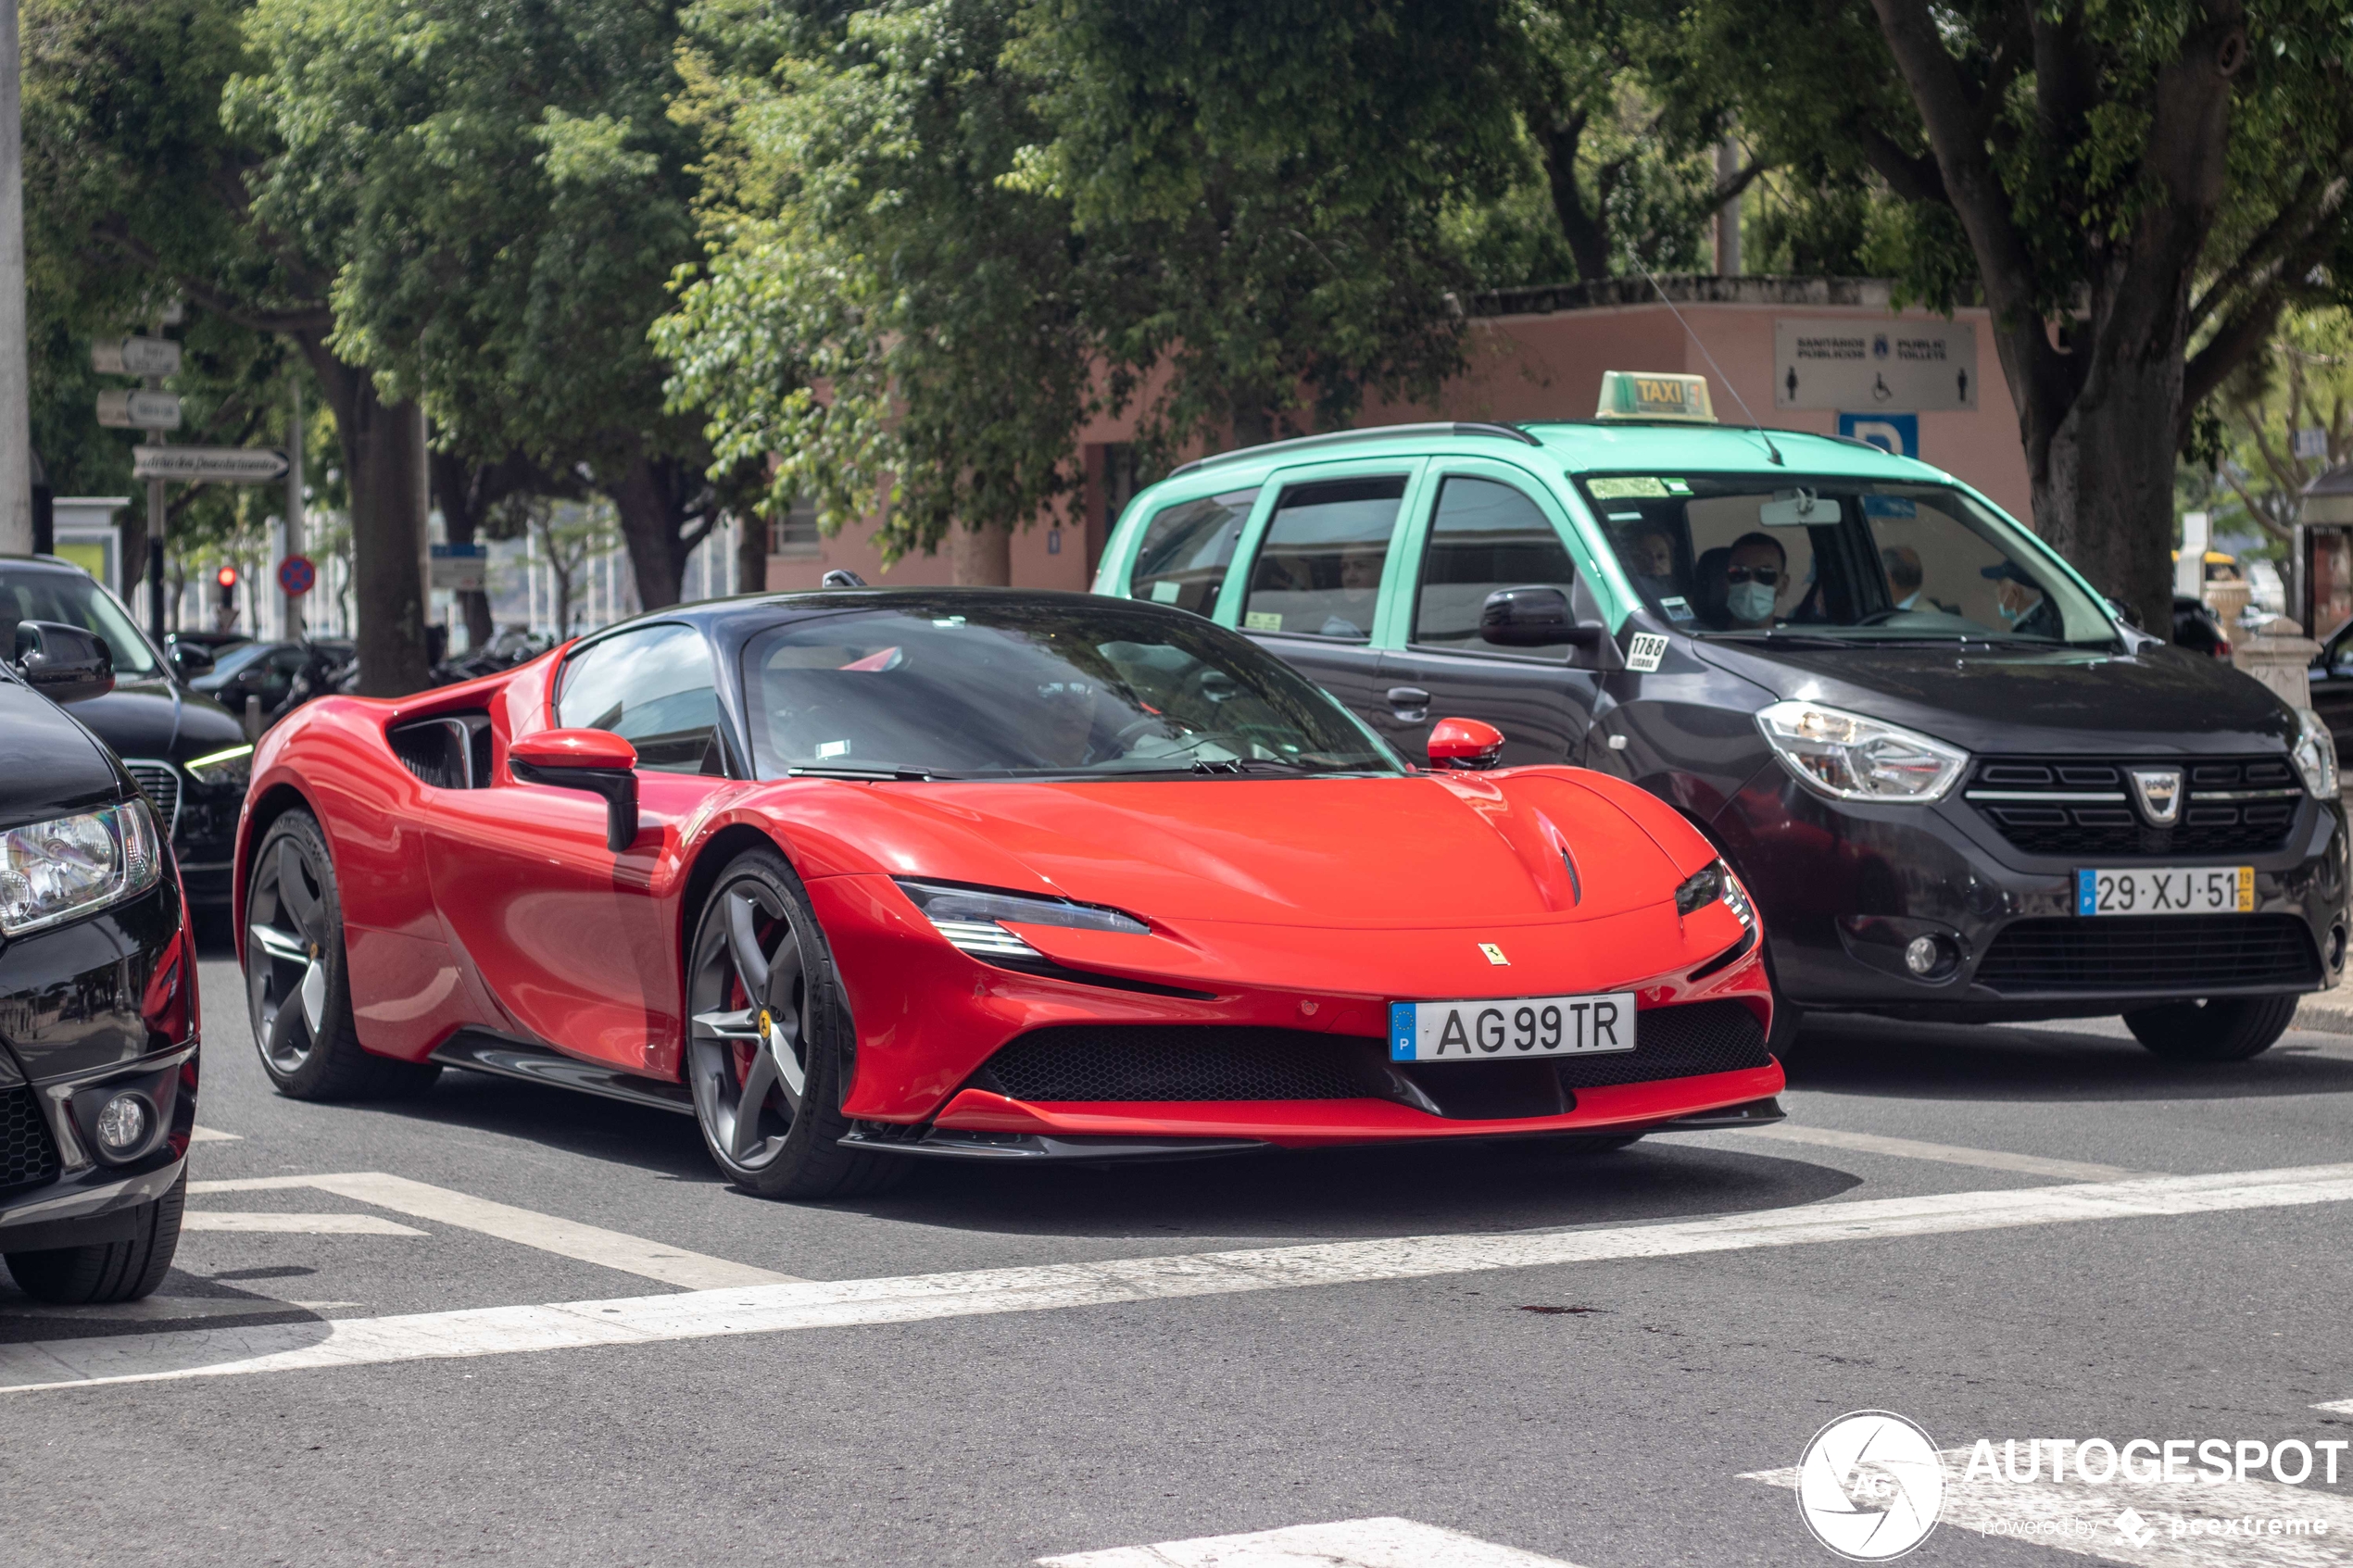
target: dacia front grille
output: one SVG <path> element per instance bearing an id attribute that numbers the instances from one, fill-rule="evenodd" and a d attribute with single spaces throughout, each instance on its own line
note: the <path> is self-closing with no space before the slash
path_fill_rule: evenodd
<path id="1" fill-rule="evenodd" d="M 2280 849 L 2293 827 L 2304 794 L 2291 763 L 2280 757 L 2133 760 L 1990 757 L 1979 759 L 1963 797 L 2016 847 L 2032 854 L 2082 859 L 2261 853 Z M 2167 828 L 2149 824 L 2133 798 L 2127 769 L 2138 766 L 2179 767 L 2183 780 L 2176 821 Z"/>

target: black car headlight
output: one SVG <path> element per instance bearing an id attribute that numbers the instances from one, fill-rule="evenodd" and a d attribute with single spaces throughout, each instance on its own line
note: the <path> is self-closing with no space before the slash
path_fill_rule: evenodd
<path id="1" fill-rule="evenodd" d="M 2300 729 L 2290 756 L 2309 793 L 2316 798 L 2325 801 L 2336 799 L 2339 788 L 2339 767 L 2333 734 L 2324 719 L 2314 709 L 2298 709 L 2296 712 Z"/>
<path id="2" fill-rule="evenodd" d="M 1810 701 L 1784 700 L 1763 708 L 1755 716 L 1760 730 L 1778 758 L 1805 786 L 1824 797 L 1839 800 L 1897 803 L 1927 803 L 1942 797 L 1958 778 L 1969 759 L 1968 753 L 1932 737 L 1890 723 Z"/>
<path id="3" fill-rule="evenodd" d="M 186 762 L 183 766 L 192 778 L 201 785 L 232 787 L 242 791 L 249 781 L 255 747 L 249 743 L 214 752 Z"/>
<path id="4" fill-rule="evenodd" d="M 1052 897 L 901 879 L 897 884 L 940 934 L 962 951 L 993 961 L 1042 961 L 1044 957 L 1002 922 L 1138 935 L 1149 934 L 1149 924 L 1121 910 Z"/>
<path id="5" fill-rule="evenodd" d="M 27 825 L 0 834 L 0 934 L 12 937 L 77 918 L 154 887 L 161 875 L 161 854 L 154 821 L 145 801 L 133 801 L 95 811 Z"/>
<path id="6" fill-rule="evenodd" d="M 1711 903 L 1721 901 L 1735 914 L 1744 928 L 1754 928 L 1753 908 L 1743 887 L 1726 864 L 1718 859 L 1685 880 L 1676 889 L 1675 901 L 1679 915 L 1687 917 Z"/>

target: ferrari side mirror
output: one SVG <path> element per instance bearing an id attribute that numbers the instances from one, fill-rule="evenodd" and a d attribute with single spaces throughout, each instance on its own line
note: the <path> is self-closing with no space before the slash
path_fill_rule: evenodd
<path id="1" fill-rule="evenodd" d="M 586 729 L 554 729 L 518 737 L 508 748 L 509 771 L 521 783 L 582 790 L 600 796 L 607 803 L 607 847 L 616 855 L 633 844 L 638 831 L 637 758 L 634 746 L 624 738 L 604 731 Z"/>
<path id="2" fill-rule="evenodd" d="M 1501 731 L 1482 721 L 1465 718 L 1442 718 L 1432 729 L 1427 751 L 1433 769 L 1483 771 L 1498 766 L 1505 738 Z"/>
<path id="3" fill-rule="evenodd" d="M 112 692 L 115 683 L 111 648 L 102 638 L 84 629 L 61 622 L 29 621 L 17 623 L 10 659 L 27 684 L 59 703 L 69 703 L 101 696 Z"/>

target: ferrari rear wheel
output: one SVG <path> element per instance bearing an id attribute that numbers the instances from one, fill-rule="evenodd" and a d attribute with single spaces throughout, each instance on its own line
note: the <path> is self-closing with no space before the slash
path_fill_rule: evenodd
<path id="1" fill-rule="evenodd" d="M 723 871 L 698 918 L 688 962 L 686 1074 L 698 1123 L 712 1159 L 734 1183 L 758 1195 L 774 1198 L 827 1198 L 876 1191 L 899 1179 L 903 1168 L 890 1158 L 839 1146 L 851 1124 L 841 1110 L 851 1027 L 826 943 L 799 879 L 780 853 L 753 848 L 736 858 Z"/>
<path id="2" fill-rule="evenodd" d="M 366 1052 L 358 1042 L 348 987 L 342 919 L 333 867 L 322 832 L 311 813 L 296 809 L 273 822 L 254 858 L 246 901 L 246 986 L 251 1024 L 264 1070 L 279 1092 L 298 1099 L 325 1100 L 385 1098 L 415 1094 L 431 1085 L 441 1073 L 438 1064 L 408 1062 Z"/>

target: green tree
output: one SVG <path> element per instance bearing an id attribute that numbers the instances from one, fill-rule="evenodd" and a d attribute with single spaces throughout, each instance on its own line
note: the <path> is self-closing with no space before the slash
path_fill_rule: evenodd
<path id="1" fill-rule="evenodd" d="M 2305 486 L 2323 470 L 2353 460 L 2353 310 L 2339 308 L 2296 313 L 2284 320 L 2274 336 L 2233 371 L 2210 401 L 2217 417 L 2216 476 L 2233 504 L 2221 508 L 2224 518 L 2242 514 L 2271 544 L 2291 546 Z M 2299 449 L 2298 438 L 2315 441 L 2318 449 Z"/>
<path id="2" fill-rule="evenodd" d="M 2154 627 L 2170 623 L 2169 540 L 2175 453 L 2191 440 L 2194 409 L 2268 337 L 2284 307 L 2325 296 L 2347 279 L 2347 179 L 2353 172 L 2353 6 L 2341 0 L 2145 0 L 2099 6 L 2078 0 L 1984 0 L 1938 7 L 1921 0 L 1705 0 L 1692 8 L 1693 47 L 1737 96 L 1743 125 L 1775 157 L 1811 160 L 1835 178 L 1875 181 L 1901 208 L 1881 232 L 1910 295 L 1944 307 L 1982 294 L 2018 415 L 2038 529 Z"/>

